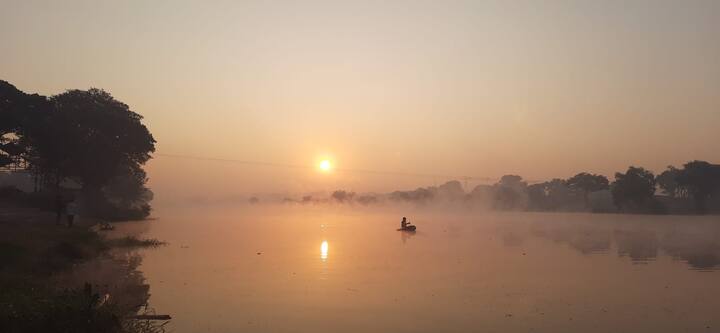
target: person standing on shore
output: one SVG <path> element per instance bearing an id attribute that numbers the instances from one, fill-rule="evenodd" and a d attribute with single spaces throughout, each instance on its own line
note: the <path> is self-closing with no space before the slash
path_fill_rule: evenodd
<path id="1" fill-rule="evenodd" d="M 76 202 L 72 199 L 67 205 L 65 209 L 66 211 L 67 217 L 68 227 L 72 227 L 74 222 L 75 216 L 78 212 L 77 213 L 78 208 Z"/>
<path id="2" fill-rule="evenodd" d="M 60 225 L 61 219 L 65 209 L 65 203 L 61 194 L 58 193 L 56 196 L 55 201 L 56 221 L 56 225 Z"/>

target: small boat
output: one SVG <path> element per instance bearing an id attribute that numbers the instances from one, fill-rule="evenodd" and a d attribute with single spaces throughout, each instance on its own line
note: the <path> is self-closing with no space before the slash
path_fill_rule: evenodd
<path id="1" fill-rule="evenodd" d="M 416 226 L 414 225 L 409 225 L 404 228 L 397 229 L 397 231 L 414 232 L 416 231 Z"/>

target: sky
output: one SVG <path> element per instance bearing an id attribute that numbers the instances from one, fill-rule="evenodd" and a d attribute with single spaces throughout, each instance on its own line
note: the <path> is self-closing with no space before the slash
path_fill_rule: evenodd
<path id="1" fill-rule="evenodd" d="M 26 92 L 53 95 L 69 89 L 103 88 L 141 114 L 157 141 L 157 156 L 147 167 L 155 194 L 326 191 L 341 188 L 357 191 L 384 191 L 435 184 L 463 176 L 497 178 L 505 174 L 518 174 L 531 181 L 565 177 L 584 171 L 611 176 L 633 164 L 657 171 L 695 159 L 720 162 L 720 1 L 180 1 L 66 1 L 0 0 L 0 77 Z M 165 153 L 310 167 L 294 168 L 172 158 Z M 327 157 L 337 170 L 327 173 L 313 167 Z M 365 170 L 401 173 L 383 175 L 351 170 Z M 423 178 L 413 174 L 439 175 Z"/>

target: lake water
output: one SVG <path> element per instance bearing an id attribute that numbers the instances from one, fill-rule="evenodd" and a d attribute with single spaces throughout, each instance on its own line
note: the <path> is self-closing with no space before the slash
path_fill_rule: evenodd
<path id="1" fill-rule="evenodd" d="M 547 213 L 454 213 L 420 210 L 343 208 L 333 207 L 244 206 L 158 209 L 156 221 L 120 225 L 122 232 L 137 232 L 169 242 L 168 246 L 142 251 L 144 259 L 140 268 L 150 284 L 150 304 L 160 313 L 173 315 L 169 328 L 176 332 L 651 332 L 720 332 L 720 271 L 720 221 L 717 217 Z M 419 227 L 415 234 L 395 231 L 403 214 Z"/>

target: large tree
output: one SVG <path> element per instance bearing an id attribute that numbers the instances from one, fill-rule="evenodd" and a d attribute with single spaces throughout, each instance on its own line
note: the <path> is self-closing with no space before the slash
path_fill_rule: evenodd
<path id="1" fill-rule="evenodd" d="M 54 108 L 48 117 L 43 120 L 42 125 L 45 130 L 28 137 L 27 142 L 30 148 L 29 160 L 36 168 L 53 175 L 59 180 L 69 178 L 79 183 L 82 187 L 88 207 L 97 211 L 109 201 L 102 189 L 109 184 L 116 187 L 124 182 L 118 179 L 125 177 L 127 186 L 137 186 L 147 181 L 141 167 L 149 158 L 154 149 L 155 140 L 141 121 L 142 117 L 129 109 L 127 105 L 115 99 L 108 93 L 99 89 L 84 90 L 71 90 L 50 98 Z"/>
<path id="2" fill-rule="evenodd" d="M 40 133 L 43 129 L 39 125 L 43 118 L 47 116 L 51 108 L 51 106 L 46 97 L 35 94 L 27 94 L 19 90 L 11 84 L 5 81 L 0 80 L 0 167 L 20 161 L 24 158 L 28 147 L 24 144 L 23 139 L 33 133 Z"/>
<path id="3" fill-rule="evenodd" d="M 662 191 L 669 196 L 673 198 L 677 197 L 681 197 L 685 196 L 686 192 L 683 186 L 678 183 L 679 178 L 680 178 L 683 171 L 673 166 L 668 166 L 667 169 L 657 176 L 656 179 L 657 184 Z"/>
<path id="4" fill-rule="evenodd" d="M 72 90 L 52 97 L 51 101 L 55 103 L 56 110 L 51 117 L 50 121 L 55 129 L 52 134 L 45 139 L 59 139 L 63 142 L 47 145 L 49 149 L 61 148 L 64 153 L 61 166 L 65 174 L 81 183 L 85 189 L 98 190 L 119 173 L 143 164 L 150 159 L 150 153 L 154 152 L 154 139 L 148 130 L 141 122 L 142 116 L 130 110 L 128 105 L 116 100 L 109 93 L 95 88 L 86 91 Z"/>
<path id="5" fill-rule="evenodd" d="M 527 203 L 527 183 L 523 180 L 521 176 L 515 175 L 503 175 L 499 182 L 493 185 L 494 197 L 494 204 L 495 208 L 510 210 L 521 208 Z"/>
<path id="6" fill-rule="evenodd" d="M 595 174 L 591 174 L 583 172 L 570 178 L 566 181 L 567 185 L 572 189 L 581 193 L 582 193 L 586 209 L 590 207 L 589 200 L 589 194 L 592 192 L 608 189 L 609 187 L 609 183 L 608 179 L 604 176 Z"/>
<path id="7" fill-rule="evenodd" d="M 693 198 L 695 202 L 696 208 L 698 213 L 705 213 L 705 207 L 707 199 L 712 195 L 720 192 L 720 165 L 714 165 L 704 161 L 693 161 L 685 164 L 678 176 L 677 181 L 679 185 L 685 187 Z"/>
<path id="8" fill-rule="evenodd" d="M 142 167 L 154 150 L 155 140 L 141 121 L 142 117 L 129 109 L 127 105 L 115 99 L 108 93 L 100 89 L 80 90 L 70 90 L 49 99 L 43 96 L 24 93 L 5 81 L 0 81 L 0 167 L 21 161 L 44 179 L 45 184 L 53 183 L 58 190 L 63 179 L 72 179 L 83 186 L 89 209 L 106 208 L 119 217 L 126 211 L 142 212 L 145 216 L 149 210 L 147 203 L 152 194 L 145 186 L 147 179 Z"/>
<path id="9" fill-rule="evenodd" d="M 625 173 L 616 173 L 614 182 L 611 188 L 613 200 L 618 208 L 622 209 L 626 209 L 632 206 L 638 208 L 643 206 L 654 196 L 655 190 L 655 178 L 652 172 L 640 167 L 635 167 L 631 166 Z"/>
<path id="10" fill-rule="evenodd" d="M 575 201 L 574 199 L 575 195 L 572 190 L 567 184 L 565 180 L 559 179 L 553 179 L 553 180 L 528 186 L 528 208 L 535 210 L 553 210 L 572 209 Z"/>

